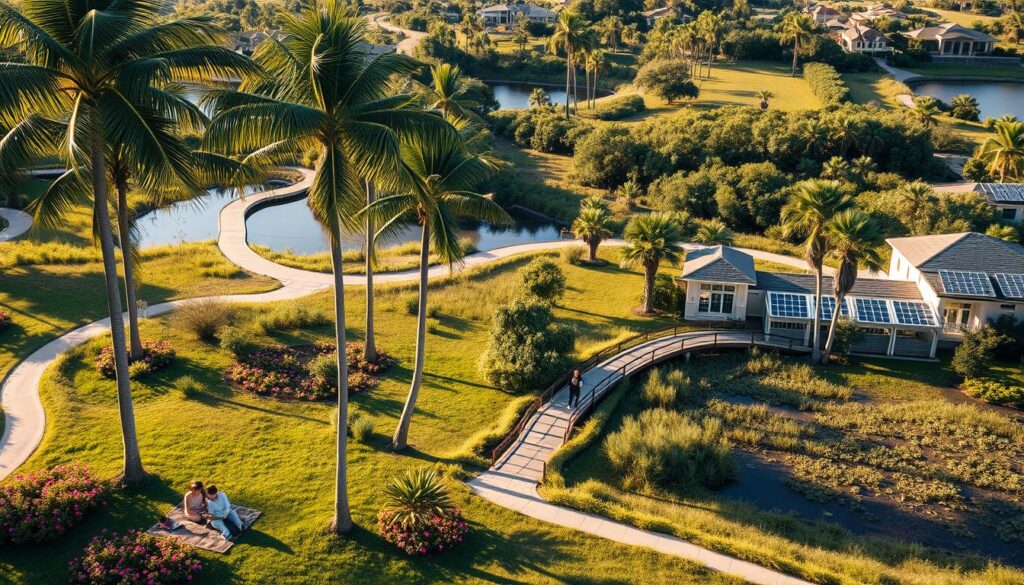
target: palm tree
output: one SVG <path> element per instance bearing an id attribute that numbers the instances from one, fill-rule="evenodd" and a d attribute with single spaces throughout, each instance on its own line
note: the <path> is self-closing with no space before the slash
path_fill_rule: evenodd
<path id="1" fill-rule="evenodd" d="M 721 16 L 707 10 L 701 13 L 695 22 L 700 35 L 707 47 L 707 77 L 710 78 L 713 60 L 714 50 L 723 29 L 723 24 Z"/>
<path id="2" fill-rule="evenodd" d="M 829 244 L 825 230 L 826 224 L 837 214 L 852 206 L 853 198 L 842 191 L 841 184 L 837 181 L 812 180 L 800 184 L 783 209 L 781 218 L 784 231 L 787 236 L 799 234 L 805 237 L 804 246 L 805 259 L 815 275 L 815 307 L 821 307 L 823 269 L 824 260 L 829 250 Z M 820 357 L 820 311 L 815 311 L 812 335 L 812 361 L 818 361 Z"/>
<path id="3" fill-rule="evenodd" d="M 762 110 L 767 110 L 769 106 L 769 101 L 773 96 L 772 92 L 767 90 L 762 90 L 757 93 L 757 97 L 759 98 L 759 105 Z"/>
<path id="4" fill-rule="evenodd" d="M 465 51 L 469 53 L 470 47 L 470 39 L 477 34 L 479 27 L 479 21 L 470 14 L 466 14 L 457 26 L 458 32 L 463 36 Z"/>
<path id="5" fill-rule="evenodd" d="M 478 107 L 478 102 L 471 97 L 467 91 L 463 82 L 462 72 L 459 66 L 446 63 L 433 65 L 430 69 L 431 83 L 426 86 L 427 108 L 439 111 L 446 118 L 467 118 L 475 116 L 474 108 Z"/>
<path id="6" fill-rule="evenodd" d="M 283 40 L 268 39 L 255 50 L 254 58 L 266 73 L 246 76 L 238 91 L 225 91 L 216 96 L 220 111 L 211 123 L 205 140 L 215 151 L 250 153 L 246 159 L 257 163 L 276 160 L 276 155 L 300 151 L 318 152 L 315 174 L 308 192 L 308 205 L 329 235 L 334 281 L 338 381 L 337 466 L 333 529 L 340 534 L 352 527 L 347 494 L 347 462 L 348 378 L 346 348 L 344 290 L 341 244 L 342 230 L 357 233 L 363 228 L 357 217 L 365 196 L 365 180 L 383 189 L 393 186 L 398 175 L 399 143 L 397 131 L 415 126 L 424 130 L 443 124 L 439 116 L 414 108 L 415 95 L 395 95 L 388 81 L 392 76 L 408 77 L 419 69 L 416 61 L 398 53 L 371 55 L 366 40 L 366 21 L 341 0 L 318 0 L 305 11 L 282 17 Z"/>
<path id="7" fill-rule="evenodd" d="M 863 266 L 873 272 L 880 270 L 882 261 L 877 248 L 884 242 L 884 237 L 878 226 L 868 213 L 857 210 L 848 209 L 837 214 L 826 224 L 824 232 L 831 248 L 830 254 L 838 261 L 839 267 L 833 279 L 833 294 L 835 301 L 830 321 L 828 334 L 821 360 L 823 364 L 827 364 L 835 337 L 836 328 L 844 299 L 856 282 L 859 266 Z M 820 318 L 821 311 L 815 310 L 816 318 Z M 815 307 L 821 307 L 820 298 L 816 302 Z"/>
<path id="8" fill-rule="evenodd" d="M 547 107 L 551 102 L 548 92 L 539 87 L 535 87 L 531 91 L 528 102 L 531 107 L 536 108 Z"/>
<path id="9" fill-rule="evenodd" d="M 862 186 L 867 179 L 869 175 L 877 170 L 877 166 L 871 157 L 867 156 L 860 156 L 853 160 L 850 165 L 850 172 Z"/>
<path id="10" fill-rule="evenodd" d="M 734 240 L 734 233 L 718 218 L 701 223 L 698 228 L 695 237 L 695 241 L 709 245 L 732 245 Z"/>
<path id="11" fill-rule="evenodd" d="M 629 179 L 619 187 L 616 193 L 618 197 L 624 200 L 631 210 L 637 200 L 643 195 L 643 191 L 639 184 L 634 179 Z"/>
<path id="12" fill-rule="evenodd" d="M 421 234 L 419 297 L 415 362 L 413 377 L 403 411 L 392 441 L 395 451 L 407 447 L 409 428 L 423 378 L 425 349 L 428 279 L 431 248 L 441 261 L 451 266 L 460 261 L 465 252 L 457 220 L 461 217 L 481 220 L 496 224 L 511 224 L 511 219 L 505 211 L 488 197 L 472 192 L 474 188 L 498 169 L 492 154 L 469 148 L 461 135 L 452 127 L 448 132 L 426 135 L 420 132 L 409 132 L 402 136 L 401 161 L 407 180 L 400 194 L 384 196 L 366 209 L 383 226 L 380 233 L 385 235 L 393 228 L 402 229 L 410 219 L 420 226 Z"/>
<path id="13" fill-rule="evenodd" d="M 989 226 L 985 232 L 988 236 L 1014 243 L 1019 243 L 1021 239 L 1020 234 L 1014 226 L 996 223 Z"/>
<path id="14" fill-rule="evenodd" d="M 851 173 L 851 166 L 846 160 L 841 157 L 836 156 L 831 158 L 823 163 L 821 177 L 828 179 L 832 179 L 840 181 L 848 180 Z"/>
<path id="15" fill-rule="evenodd" d="M 173 82 L 202 82 L 215 77 L 226 77 L 251 68 L 245 58 L 219 46 L 225 35 L 206 18 L 164 20 L 169 7 L 165 1 L 133 2 L 69 0 L 22 0 L 18 9 L 0 1 L 0 37 L 6 46 L 16 47 L 25 62 L 0 64 L 0 118 L 10 129 L 0 142 L 0 165 L 7 169 L 26 169 L 42 156 L 58 154 L 68 169 L 31 207 L 38 225 L 56 225 L 82 192 L 91 195 L 97 238 L 101 250 L 115 366 L 119 414 L 124 450 L 123 481 L 131 485 L 147 479 L 138 447 L 116 259 L 113 228 L 108 205 L 109 155 L 115 145 L 121 145 L 125 165 L 132 170 L 137 186 L 150 192 L 162 188 L 191 187 L 191 177 L 179 171 L 189 168 L 190 153 L 175 136 L 175 123 L 163 88 Z"/>
<path id="16" fill-rule="evenodd" d="M 612 235 L 611 215 L 606 209 L 591 207 L 593 208 L 582 209 L 573 223 L 571 228 L 574 235 L 587 244 L 589 252 L 588 261 L 595 265 L 598 261 L 597 254 L 598 248 L 601 242 Z"/>
<path id="17" fill-rule="evenodd" d="M 789 12 L 784 17 L 779 27 L 781 34 L 781 42 L 786 43 L 792 42 L 793 46 L 793 58 L 791 72 L 791 76 L 795 76 L 797 70 L 799 50 L 801 45 L 811 39 L 815 26 L 809 15 L 797 12 Z"/>
<path id="18" fill-rule="evenodd" d="M 664 212 L 658 212 L 634 217 L 626 227 L 624 236 L 629 245 L 622 254 L 622 262 L 624 266 L 640 265 L 644 268 L 645 279 L 643 311 L 646 315 L 654 312 L 654 296 L 655 278 L 660 265 L 664 260 L 677 265 L 683 250 L 681 245 L 682 235 L 677 222 L 671 214 Z"/>
<path id="19" fill-rule="evenodd" d="M 935 196 L 935 192 L 929 184 L 920 181 L 916 181 L 905 185 L 898 192 L 900 199 L 899 209 L 904 221 L 910 228 L 911 234 L 918 235 L 927 233 L 930 227 L 929 212 L 930 204 Z"/>
<path id="20" fill-rule="evenodd" d="M 590 88 L 587 94 L 588 107 L 596 107 L 596 94 L 598 86 L 599 73 L 603 70 L 605 63 L 604 59 L 605 51 L 598 49 L 592 49 L 586 53 L 585 67 L 592 76 L 592 83 L 588 82 Z"/>
<path id="21" fill-rule="evenodd" d="M 549 39 L 549 46 L 552 52 L 564 51 L 566 55 L 566 97 L 565 110 L 566 118 L 570 118 L 570 98 L 576 55 L 587 44 L 589 35 L 589 24 L 580 14 L 570 8 L 559 13 L 554 32 Z"/>
<path id="22" fill-rule="evenodd" d="M 920 122 L 926 127 L 931 127 L 937 123 L 937 118 L 941 111 L 933 98 L 919 98 L 914 100 L 914 105 L 913 112 Z"/>
<path id="23" fill-rule="evenodd" d="M 1018 181 L 1024 179 L 1024 122 L 1007 122 L 997 121 L 994 128 L 994 135 L 986 139 L 979 149 L 977 155 L 979 159 L 986 163 L 990 173 L 998 175 L 1000 184 L 1007 181 Z"/>

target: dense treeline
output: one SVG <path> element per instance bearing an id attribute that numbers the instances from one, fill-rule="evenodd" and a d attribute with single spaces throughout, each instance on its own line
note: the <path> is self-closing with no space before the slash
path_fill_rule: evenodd
<path id="1" fill-rule="evenodd" d="M 849 91 L 836 69 L 830 65 L 822 63 L 806 63 L 803 68 L 803 76 L 812 91 L 825 106 L 836 106 L 850 101 Z"/>

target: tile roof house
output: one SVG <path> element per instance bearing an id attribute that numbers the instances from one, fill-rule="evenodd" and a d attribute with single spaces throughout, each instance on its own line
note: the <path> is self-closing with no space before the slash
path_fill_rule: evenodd
<path id="1" fill-rule="evenodd" d="M 879 4 L 875 4 L 864 11 L 852 13 L 850 17 L 852 21 L 866 24 L 880 18 L 889 18 L 887 19 L 902 21 L 908 18 L 908 14 Z"/>
<path id="2" fill-rule="evenodd" d="M 964 330 L 976 327 L 1005 314 L 1024 321 L 1024 247 L 970 231 L 966 233 L 889 239 L 893 256 L 888 273 L 874 278 L 860 277 L 837 310 L 864 332 L 853 348 L 856 353 L 933 359 L 939 343 L 954 344 L 960 341 Z M 811 274 L 780 273 L 756 270 L 751 255 L 727 245 L 688 251 L 683 271 L 677 280 L 685 290 L 684 319 L 706 321 L 761 321 L 765 335 L 809 345 L 815 310 L 815 277 Z M 838 304 L 832 294 L 832 277 L 823 277 L 820 318 L 825 330 Z"/>
<path id="3" fill-rule="evenodd" d="M 803 9 L 803 12 L 809 14 L 814 21 L 819 24 L 823 24 L 833 19 L 842 17 L 843 15 L 840 11 L 822 4 L 811 3 Z"/>
<path id="4" fill-rule="evenodd" d="M 946 23 L 937 26 L 923 28 L 903 33 L 904 36 L 910 39 L 919 41 L 925 49 L 935 55 L 965 56 L 984 55 L 990 54 L 999 39 L 980 31 L 970 29 L 954 23 Z"/>
<path id="5" fill-rule="evenodd" d="M 515 24 L 520 15 L 531 20 L 547 23 L 554 22 L 558 16 L 555 12 L 545 7 L 528 4 L 519 0 L 519 2 L 496 4 L 481 8 L 476 14 L 484 20 L 487 27 Z"/>
<path id="6" fill-rule="evenodd" d="M 888 38 L 877 30 L 868 26 L 856 23 L 851 23 L 848 27 L 838 33 L 838 41 L 845 51 L 850 52 L 875 54 L 886 53 L 890 51 Z"/>

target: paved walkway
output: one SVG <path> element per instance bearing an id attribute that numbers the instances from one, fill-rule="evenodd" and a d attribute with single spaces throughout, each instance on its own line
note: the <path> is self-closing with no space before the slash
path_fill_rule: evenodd
<path id="1" fill-rule="evenodd" d="M 407 55 L 412 56 L 416 47 L 419 43 L 428 33 L 400 28 L 390 23 L 390 16 L 386 13 L 378 13 L 367 16 L 371 21 L 383 30 L 394 33 L 401 34 L 405 36 L 404 40 L 399 41 L 396 47 L 397 52 Z"/>
<path id="2" fill-rule="evenodd" d="M 531 418 L 520 437 L 489 470 L 468 482 L 473 492 L 498 505 L 546 522 L 630 545 L 645 546 L 664 554 L 680 557 L 760 585 L 809 585 L 808 582 L 694 545 L 671 535 L 643 530 L 599 516 L 548 503 L 537 493 L 537 486 L 543 475 L 546 462 L 563 443 L 572 411 L 568 406 L 568 388 L 564 387 Z M 646 368 L 653 364 L 689 351 L 713 347 L 748 347 L 753 341 L 758 345 L 780 347 L 788 346 L 788 341 L 752 338 L 750 332 L 729 331 L 725 332 L 693 332 L 654 340 L 624 351 L 582 373 L 584 384 L 583 408 L 587 406 L 592 398 L 588 389 L 594 389 L 598 398 L 624 376 Z"/>
<path id="3" fill-rule="evenodd" d="M 0 207 L 0 217 L 4 218 L 8 223 L 7 227 L 0 231 L 0 242 L 9 241 L 27 232 L 32 227 L 32 216 L 22 211 L 9 208 Z"/>

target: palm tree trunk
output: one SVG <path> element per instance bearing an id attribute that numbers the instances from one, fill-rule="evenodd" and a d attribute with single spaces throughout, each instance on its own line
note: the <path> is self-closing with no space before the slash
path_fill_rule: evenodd
<path id="1" fill-rule="evenodd" d="M 122 480 L 127 484 L 138 484 L 148 477 L 142 465 L 138 444 L 131 387 L 128 372 L 128 357 L 126 347 L 124 320 L 118 285 L 118 278 L 111 222 L 108 205 L 108 191 L 102 127 L 93 115 L 93 123 L 90 152 L 95 215 L 98 227 L 104 270 L 104 276 L 111 331 L 116 378 L 118 405 L 124 452 L 124 466 Z"/>
<path id="2" fill-rule="evenodd" d="M 590 101 L 589 97 L 590 93 L 590 71 L 589 67 L 585 66 L 585 107 L 590 108 Z"/>
<path id="3" fill-rule="evenodd" d="M 792 64 L 791 76 L 795 78 L 797 66 L 798 60 L 798 39 L 795 39 L 794 44 L 794 52 Z"/>
<path id="4" fill-rule="evenodd" d="M 597 253 L 600 242 L 600 240 L 596 238 L 593 238 L 588 241 L 589 249 L 589 262 L 593 264 L 597 263 Z"/>
<path id="5" fill-rule="evenodd" d="M 375 247 L 374 231 L 375 227 L 368 213 L 366 219 L 366 245 L 365 264 L 366 286 L 366 310 L 364 352 L 364 359 L 371 362 L 377 359 L 374 330 L 374 287 L 373 280 L 374 270 L 372 258 Z M 371 205 L 375 199 L 375 186 L 367 180 L 366 184 L 367 206 Z"/>
<path id="6" fill-rule="evenodd" d="M 827 365 L 829 362 L 830 353 L 834 342 L 835 332 L 840 313 L 841 313 L 840 308 L 845 297 L 845 295 L 836 297 L 836 302 L 833 310 L 833 314 L 830 321 L 829 330 L 824 349 L 821 359 L 821 363 Z"/>
<path id="7" fill-rule="evenodd" d="M 332 528 L 337 535 L 349 532 L 353 524 L 349 507 L 347 488 L 347 443 L 348 421 L 348 370 L 346 348 L 346 323 L 340 227 L 335 219 L 330 227 L 331 235 L 331 255 L 334 284 L 334 306 L 336 325 L 336 351 L 338 382 L 338 411 L 336 435 L 336 481 L 334 515 Z"/>
<path id="8" fill-rule="evenodd" d="M 644 303 L 644 314 L 652 314 L 654 310 L 654 299 L 655 279 L 658 266 L 656 262 L 655 264 L 645 266 L 645 280 Z"/>
<path id="9" fill-rule="evenodd" d="M 572 71 L 572 75 L 573 83 L 572 81 L 573 105 L 573 110 L 575 114 L 578 114 L 578 86 L 577 69 L 574 64 Z"/>
<path id="10" fill-rule="evenodd" d="M 815 266 L 815 301 L 813 319 L 813 329 L 810 336 L 812 347 L 812 361 L 817 362 L 820 358 L 820 349 L 818 341 L 820 329 L 820 311 L 822 292 L 823 270 L 821 266 Z"/>
<path id="11" fill-rule="evenodd" d="M 128 317 L 129 357 L 132 362 L 143 358 L 143 349 L 139 332 L 137 299 L 136 294 L 136 281 L 134 273 L 134 266 L 131 253 L 130 230 L 131 219 L 127 201 L 127 186 L 122 180 L 116 185 L 117 195 L 117 213 L 119 244 L 122 253 L 125 293 Z"/>
<path id="12" fill-rule="evenodd" d="M 566 96 L 565 109 L 566 119 L 570 119 L 570 81 L 572 69 L 572 62 L 571 51 L 567 51 L 567 55 L 566 60 L 567 60 L 566 79 Z"/>
<path id="13" fill-rule="evenodd" d="M 710 80 L 713 61 L 714 47 L 713 43 L 709 45 L 708 57 L 707 64 L 708 62 L 707 78 Z"/>
<path id="14" fill-rule="evenodd" d="M 428 273 L 430 261 L 429 253 L 430 247 L 430 233 L 429 224 L 425 223 L 422 227 L 420 261 L 419 305 L 417 315 L 417 326 L 416 349 L 414 371 L 409 393 L 393 438 L 393 449 L 398 450 L 406 448 L 408 444 L 408 430 L 418 397 L 418 393 L 422 382 L 424 367 Z"/>

